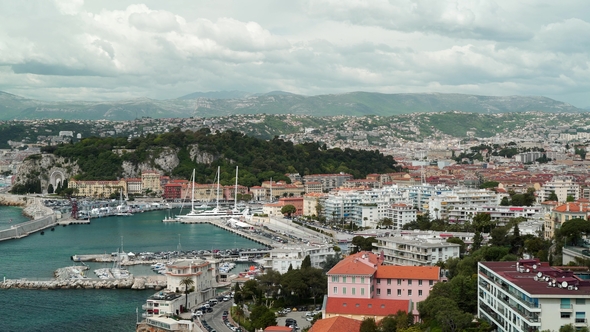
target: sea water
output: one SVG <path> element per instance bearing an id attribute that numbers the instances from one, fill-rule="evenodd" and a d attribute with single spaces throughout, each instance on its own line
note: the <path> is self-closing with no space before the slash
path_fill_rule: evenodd
<path id="1" fill-rule="evenodd" d="M 21 278 L 46 280 L 52 277 L 57 268 L 74 265 L 70 257 L 77 254 L 98 254 L 115 252 L 122 247 L 125 252 L 148 252 L 183 250 L 204 250 L 238 248 L 260 248 L 259 244 L 209 224 L 195 224 L 163 223 L 162 219 L 167 216 L 167 211 L 155 211 L 126 216 L 91 219 L 90 225 L 70 225 L 66 227 L 59 226 L 45 230 L 42 236 L 39 231 L 24 238 L 0 242 L 0 278 L 6 277 L 10 279 Z M 136 307 L 141 312 L 141 306 L 154 291 L 119 290 L 33 290 L 15 289 L 13 290 L 0 290 L 0 307 L 4 309 L 4 314 L 0 321 L 0 331 L 135 331 Z M 12 223 L 26 221 L 17 208 L 0 206 L 0 225 L 8 222 L 5 218 L 13 218 Z M 150 273 L 147 267 L 130 267 L 130 272 L 137 274 L 143 272 Z"/>

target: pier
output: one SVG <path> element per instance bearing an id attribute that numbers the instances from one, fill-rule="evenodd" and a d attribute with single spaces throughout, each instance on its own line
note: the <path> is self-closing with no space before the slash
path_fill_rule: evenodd
<path id="1" fill-rule="evenodd" d="M 252 241 L 263 245 L 270 248 L 276 247 L 272 240 L 259 235 L 250 234 L 239 229 L 228 226 L 224 224 L 225 220 L 213 219 L 207 219 L 205 220 L 181 220 L 180 223 L 187 224 L 200 224 L 207 223 L 217 227 L 236 234 L 240 236 L 248 239 Z"/>
<path id="2" fill-rule="evenodd" d="M 0 241 L 23 238 L 33 233 L 52 227 L 56 226 L 56 215 L 49 215 L 44 217 L 26 222 L 13 225 L 11 228 L 0 231 Z"/>

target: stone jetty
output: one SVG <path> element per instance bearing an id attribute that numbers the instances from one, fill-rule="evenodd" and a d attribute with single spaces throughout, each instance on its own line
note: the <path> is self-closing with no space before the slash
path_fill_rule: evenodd
<path id="1" fill-rule="evenodd" d="M 153 289 L 158 290 L 166 287 L 166 281 L 149 277 L 131 277 L 126 279 L 64 279 L 66 280 L 55 279 L 43 281 L 22 279 L 7 279 L 0 283 L 0 289 L 9 289 L 13 288 L 24 289 L 45 289 L 49 290 L 60 289 L 135 289 L 139 290 L 146 289 Z"/>

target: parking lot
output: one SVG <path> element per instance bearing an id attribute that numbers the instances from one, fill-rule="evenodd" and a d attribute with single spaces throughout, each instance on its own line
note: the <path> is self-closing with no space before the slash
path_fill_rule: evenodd
<path id="1" fill-rule="evenodd" d="M 287 313 L 286 315 L 281 317 L 277 317 L 277 325 L 281 326 L 285 326 L 286 319 L 289 318 L 295 319 L 297 323 L 297 327 L 302 330 L 310 326 L 312 326 L 311 325 L 310 321 L 306 320 L 306 315 L 307 311 L 295 311 L 293 312 Z"/>

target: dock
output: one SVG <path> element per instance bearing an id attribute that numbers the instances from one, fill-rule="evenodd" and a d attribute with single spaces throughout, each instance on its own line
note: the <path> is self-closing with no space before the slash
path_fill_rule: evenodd
<path id="1" fill-rule="evenodd" d="M 224 224 L 224 220 L 216 219 L 207 219 L 203 220 L 181 220 L 180 223 L 187 224 L 202 224 L 206 223 L 217 227 L 233 233 L 257 243 L 258 243 L 270 248 L 274 248 L 276 244 L 271 240 L 262 236 L 257 236 L 253 234 L 250 234 L 239 229 L 233 228 L 228 226 Z"/>
<path id="2" fill-rule="evenodd" d="M 90 219 L 79 219 L 81 220 L 75 219 L 66 219 L 68 220 L 63 220 L 58 222 L 58 225 L 62 226 L 66 226 L 74 224 L 90 224 Z"/>

